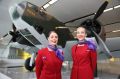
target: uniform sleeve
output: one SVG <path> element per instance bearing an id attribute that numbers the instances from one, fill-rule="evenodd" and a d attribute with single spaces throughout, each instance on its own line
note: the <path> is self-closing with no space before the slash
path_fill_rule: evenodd
<path id="1" fill-rule="evenodd" d="M 39 78 L 41 74 L 43 63 L 42 59 L 41 50 L 40 51 L 39 49 L 38 54 L 36 58 L 35 65 L 36 75 L 37 79 L 39 79 Z"/>
<path id="2" fill-rule="evenodd" d="M 91 50 L 90 56 L 91 62 L 91 66 L 94 73 L 97 65 L 97 52 L 93 50 Z"/>

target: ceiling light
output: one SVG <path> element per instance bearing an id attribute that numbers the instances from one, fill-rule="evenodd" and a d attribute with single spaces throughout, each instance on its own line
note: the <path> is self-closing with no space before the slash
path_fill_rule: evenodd
<path id="1" fill-rule="evenodd" d="M 120 30 L 113 30 L 115 31 L 111 31 L 114 32 L 120 32 Z"/>
<path id="2" fill-rule="evenodd" d="M 3 38 L 0 38 L 0 40 L 3 40 Z"/>
<path id="3" fill-rule="evenodd" d="M 56 2 L 57 1 L 59 0 L 52 0 L 48 3 L 51 4 L 52 4 Z"/>
<path id="4" fill-rule="evenodd" d="M 118 5 L 113 8 L 117 9 L 115 8 L 120 8 L 120 5 Z"/>
<path id="5" fill-rule="evenodd" d="M 69 28 L 67 27 L 56 27 L 56 29 L 61 28 L 59 29 Z"/>
<path id="6" fill-rule="evenodd" d="M 50 4 L 46 4 L 42 7 L 44 7 L 44 9 L 48 7 L 49 7 Z"/>
<path id="7" fill-rule="evenodd" d="M 103 11 L 106 12 L 114 9 L 112 8 L 110 8 Z"/>
<path id="8" fill-rule="evenodd" d="M 109 8 L 103 11 L 105 12 L 113 10 L 117 8 L 120 8 L 120 5 L 118 5 L 112 8 Z M 95 14 L 96 14 L 96 13 L 95 12 Z"/>

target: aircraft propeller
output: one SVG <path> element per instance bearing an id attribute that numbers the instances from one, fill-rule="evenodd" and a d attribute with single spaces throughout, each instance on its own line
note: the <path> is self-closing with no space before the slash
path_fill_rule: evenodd
<path id="1" fill-rule="evenodd" d="M 108 4 L 108 1 L 105 1 L 98 10 L 96 14 L 93 19 L 93 21 L 96 20 L 100 15 L 101 17 L 101 15 L 106 8 Z"/>
<path id="2" fill-rule="evenodd" d="M 18 36 L 18 31 L 16 29 L 15 25 L 13 23 L 12 27 L 13 31 L 9 31 L 9 33 L 12 37 L 11 41 L 12 40 L 14 42 L 18 41 L 16 40 Z"/>
<path id="3" fill-rule="evenodd" d="M 81 25 L 85 25 L 83 26 L 88 29 L 90 31 L 90 35 L 91 35 L 95 37 L 100 47 L 103 51 L 105 51 L 105 53 L 110 59 L 112 56 L 109 50 L 106 45 L 98 34 L 100 31 L 101 30 L 97 30 L 97 28 L 102 29 L 99 27 L 101 27 L 98 21 L 97 20 L 99 17 L 99 15 L 100 17 L 107 6 L 108 5 L 108 1 L 105 1 L 98 10 L 93 19 L 88 19 L 81 23 Z M 98 33 L 97 34 L 97 32 L 98 32 Z M 100 45 L 101 45 L 102 46 L 100 46 Z"/>
<path id="4" fill-rule="evenodd" d="M 12 24 L 12 29 L 14 30 L 10 31 L 8 32 L 10 33 L 6 33 L 1 39 L 3 39 L 10 34 L 12 37 L 11 41 L 16 42 L 18 40 L 16 40 L 18 36 L 18 30 L 17 32 L 16 28 L 14 24 Z"/>

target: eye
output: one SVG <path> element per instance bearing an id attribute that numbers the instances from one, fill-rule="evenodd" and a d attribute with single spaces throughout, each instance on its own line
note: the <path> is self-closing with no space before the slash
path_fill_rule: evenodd
<path id="1" fill-rule="evenodd" d="M 80 32 L 77 32 L 77 34 L 80 34 Z"/>
<path id="2" fill-rule="evenodd" d="M 55 38 L 58 38 L 58 36 L 55 36 Z"/>
<path id="3" fill-rule="evenodd" d="M 54 38 L 54 36 L 51 36 L 51 38 Z"/>
<path id="4" fill-rule="evenodd" d="M 81 34 L 85 34 L 85 32 L 81 32 Z"/>

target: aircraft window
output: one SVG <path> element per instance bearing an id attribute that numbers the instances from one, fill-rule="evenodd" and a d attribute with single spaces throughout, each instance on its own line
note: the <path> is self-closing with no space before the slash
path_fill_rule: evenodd
<path id="1" fill-rule="evenodd" d="M 13 15 L 13 19 L 17 19 L 23 14 L 24 10 L 26 7 L 26 2 L 24 0 L 23 2 L 19 3 L 16 8 L 15 7 L 12 17 Z"/>
<path id="2" fill-rule="evenodd" d="M 26 8 L 26 2 L 23 2 L 18 4 L 22 9 L 24 9 Z"/>
<path id="3" fill-rule="evenodd" d="M 12 15 L 13 17 L 13 19 L 18 19 L 20 16 L 19 11 L 18 13 L 17 9 L 16 7 Z"/>
<path id="4" fill-rule="evenodd" d="M 37 11 L 38 13 L 39 9 L 37 6 L 30 3 L 28 3 L 28 7 L 32 8 L 36 13 Z"/>
<path id="5" fill-rule="evenodd" d="M 23 30 L 20 30 L 20 32 L 24 35 L 32 34 L 26 29 Z"/>
<path id="6" fill-rule="evenodd" d="M 32 35 L 28 35 L 30 36 L 24 36 L 35 45 L 36 45 L 40 44 L 38 45 L 42 44 Z"/>

